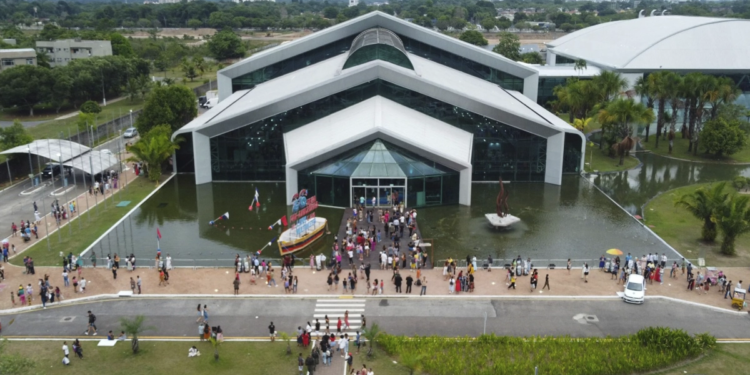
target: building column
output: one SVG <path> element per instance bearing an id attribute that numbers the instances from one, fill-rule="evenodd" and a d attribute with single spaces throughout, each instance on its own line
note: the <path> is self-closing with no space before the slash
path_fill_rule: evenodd
<path id="1" fill-rule="evenodd" d="M 469 206 L 471 205 L 471 199 L 472 177 L 472 168 L 470 167 L 460 171 L 459 200 L 459 204 Z"/>
<path id="2" fill-rule="evenodd" d="M 195 170 L 195 175 L 196 185 L 212 182 L 211 154 L 210 149 L 210 138 L 207 136 L 197 132 L 192 132 L 193 140 L 193 147 Z"/>
<path id="3" fill-rule="evenodd" d="M 287 206 L 292 204 L 292 198 L 298 191 L 298 175 L 296 170 L 287 166 L 285 167 L 286 171 L 286 197 L 285 197 Z"/>
<path id="4" fill-rule="evenodd" d="M 563 160 L 565 136 L 563 131 L 548 138 L 547 139 L 546 161 L 545 174 L 545 183 L 548 183 L 556 185 L 561 185 L 563 166 Z"/>

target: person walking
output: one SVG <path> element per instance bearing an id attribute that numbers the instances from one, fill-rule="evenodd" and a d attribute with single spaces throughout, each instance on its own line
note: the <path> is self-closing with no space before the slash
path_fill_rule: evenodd
<path id="1" fill-rule="evenodd" d="M 547 288 L 549 290 L 550 290 L 549 279 L 549 274 L 546 274 L 545 278 L 545 282 L 542 289 Z"/>
<path id="2" fill-rule="evenodd" d="M 566 267 L 569 275 L 571 272 L 571 261 L 570 257 L 567 261 L 567 265 Z"/>
<path id="3" fill-rule="evenodd" d="M 345 329 L 349 329 L 350 328 L 349 321 L 349 311 L 345 309 L 344 322 Z"/>
<path id="4" fill-rule="evenodd" d="M 408 293 L 410 294 L 412 290 L 413 279 L 411 275 L 408 275 L 406 278 L 406 293 Z"/>
<path id="5" fill-rule="evenodd" d="M 141 280 L 139 275 L 137 275 L 137 282 L 138 294 L 141 294 Z"/>
<path id="6" fill-rule="evenodd" d="M 451 274 L 449 281 L 449 294 L 453 294 L 455 291 L 455 281 L 452 275 Z"/>
<path id="7" fill-rule="evenodd" d="M 135 292 L 136 284 L 134 279 L 131 276 L 130 278 L 130 284 L 131 290 L 134 295 Z"/>
<path id="8" fill-rule="evenodd" d="M 270 325 L 268 326 L 269 332 L 270 341 L 273 342 L 274 342 L 276 337 L 276 333 L 275 326 L 273 322 L 270 322 Z"/>
<path id="9" fill-rule="evenodd" d="M 509 285 L 507 289 L 511 289 L 512 287 L 515 291 L 516 287 L 515 285 L 516 281 L 516 277 L 514 273 L 511 273 L 510 285 Z"/>
<path id="10" fill-rule="evenodd" d="M 424 275 L 421 281 L 419 280 L 416 282 L 418 283 L 417 286 L 421 286 L 421 289 L 420 296 L 422 295 L 426 295 L 427 286 L 426 277 Z"/>
<path id="11" fill-rule="evenodd" d="M 588 282 L 587 278 L 589 274 L 589 265 L 586 263 L 584 263 L 583 272 L 583 276 L 585 284 L 586 283 Z"/>
<path id="12" fill-rule="evenodd" d="M 239 294 L 239 290 L 240 282 L 239 278 L 235 278 L 233 282 L 234 290 L 234 295 L 238 295 Z"/>
<path id="13" fill-rule="evenodd" d="M 90 332 L 93 331 L 93 336 L 97 335 L 96 329 L 97 330 L 95 323 L 96 319 L 96 317 L 89 309 L 88 314 L 88 323 L 87 330 L 83 333 L 88 336 Z"/>
<path id="14" fill-rule="evenodd" d="M 201 308 L 201 304 L 200 303 L 197 305 L 197 309 L 198 317 L 196 321 L 197 324 L 203 323 L 203 312 Z"/>

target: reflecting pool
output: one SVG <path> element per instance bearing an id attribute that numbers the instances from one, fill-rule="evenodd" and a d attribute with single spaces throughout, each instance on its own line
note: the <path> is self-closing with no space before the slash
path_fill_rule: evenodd
<path id="1" fill-rule="evenodd" d="M 596 259 L 611 247 L 639 254 L 652 252 L 665 253 L 671 258 L 677 256 L 668 247 L 620 208 L 585 179 L 577 176 L 565 176 L 562 187 L 540 183 L 510 183 L 506 187 L 510 194 L 509 202 L 511 213 L 523 220 L 508 229 L 495 229 L 490 226 L 484 215 L 495 211 L 495 201 L 498 190 L 497 184 L 472 184 L 472 206 L 440 206 L 420 209 L 418 214 L 420 230 L 425 238 L 433 239 L 435 244 L 433 259 L 464 258 L 470 254 L 484 260 L 490 254 L 496 259 L 507 259 L 519 255 L 537 260 L 538 267 L 554 263 L 561 268 L 567 258 L 582 260 Z M 156 227 L 163 234 L 160 243 L 163 255 L 171 254 L 175 266 L 232 266 L 235 254 L 244 255 L 258 250 L 280 234 L 282 227 L 269 231 L 267 227 L 289 213 L 285 201 L 285 187 L 283 183 L 218 182 L 196 186 L 193 175 L 176 175 L 93 248 L 99 257 L 117 253 L 121 255 L 134 253 L 140 262 L 152 262 L 156 254 Z M 318 215 L 328 219 L 332 233 L 339 227 L 343 213 L 342 209 L 318 208 Z M 328 254 L 333 238 L 332 234 L 317 243 L 315 248 L 301 253 L 300 258 L 324 251 Z M 262 251 L 263 258 L 279 258 L 278 247 L 276 243 Z M 261 206 L 250 211 L 248 207 L 253 198 L 256 186 L 260 194 Z M 229 219 L 208 225 L 225 212 L 229 212 Z"/>

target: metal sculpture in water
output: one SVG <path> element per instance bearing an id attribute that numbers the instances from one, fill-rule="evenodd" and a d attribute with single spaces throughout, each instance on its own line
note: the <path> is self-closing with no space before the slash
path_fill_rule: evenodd
<path id="1" fill-rule="evenodd" d="M 506 217 L 509 213 L 509 207 L 507 202 L 508 198 L 508 192 L 504 188 L 502 177 L 499 180 L 500 187 L 500 191 L 497 197 L 496 206 L 497 216 L 501 218 Z"/>

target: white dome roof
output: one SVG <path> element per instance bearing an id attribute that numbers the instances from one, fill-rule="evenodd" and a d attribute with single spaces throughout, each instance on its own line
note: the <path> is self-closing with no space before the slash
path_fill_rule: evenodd
<path id="1" fill-rule="evenodd" d="M 656 16 L 629 20 L 610 22 L 588 27 L 565 36 L 548 43 L 549 49 L 555 54 L 575 59 L 583 59 L 592 64 L 611 69 L 628 71 L 671 70 L 706 71 L 750 71 L 750 20 L 723 18 L 676 16 Z"/>

